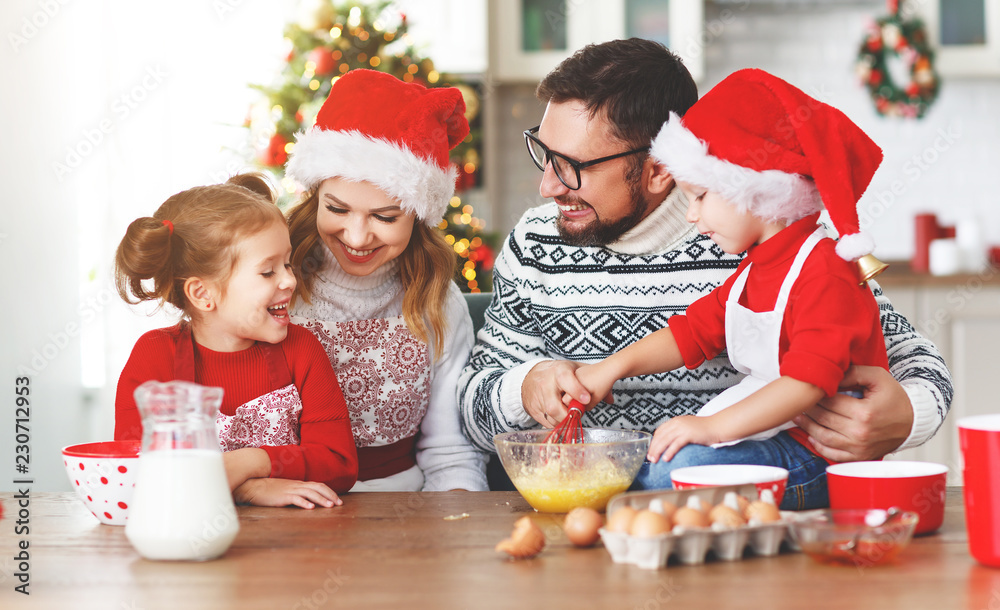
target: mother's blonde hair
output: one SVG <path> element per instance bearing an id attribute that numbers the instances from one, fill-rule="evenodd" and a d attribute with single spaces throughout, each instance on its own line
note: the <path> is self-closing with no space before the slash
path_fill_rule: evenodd
<path id="1" fill-rule="evenodd" d="M 414 225 L 408 245 L 399 256 L 400 274 L 404 292 L 402 308 L 405 323 L 414 336 L 432 347 L 436 356 L 441 353 L 444 343 L 444 335 L 447 328 L 446 305 L 449 289 L 455 273 L 456 260 L 452 249 L 445 241 L 441 232 L 418 220 Z M 286 212 L 293 251 L 291 260 L 299 280 L 293 298 L 293 303 L 300 298 L 309 304 L 316 274 L 322 268 L 324 243 L 320 240 L 317 228 L 319 197 L 317 188 L 306 193 L 302 202 Z"/>

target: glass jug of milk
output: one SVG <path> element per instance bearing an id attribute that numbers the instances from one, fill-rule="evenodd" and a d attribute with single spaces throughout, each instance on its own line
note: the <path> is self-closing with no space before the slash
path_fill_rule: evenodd
<path id="1" fill-rule="evenodd" d="M 147 381 L 136 389 L 135 396 L 143 425 L 143 438 L 137 480 L 125 530 L 128 540 L 143 557 L 154 560 L 208 560 L 221 556 L 229 547 L 238 532 L 239 524 L 226 475 L 215 425 L 224 390 L 182 381 Z"/>

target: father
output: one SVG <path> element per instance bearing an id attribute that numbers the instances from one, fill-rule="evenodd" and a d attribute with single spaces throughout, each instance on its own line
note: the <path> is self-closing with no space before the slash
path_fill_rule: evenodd
<path id="1" fill-rule="evenodd" d="M 524 133 L 531 157 L 543 173 L 539 194 L 555 201 L 527 211 L 509 237 L 494 267 L 494 295 L 468 365 L 460 377 L 458 391 L 466 433 L 479 446 L 492 452 L 495 433 L 557 424 L 567 414 L 558 387 L 583 389 L 576 380 L 572 361 L 597 361 L 668 323 L 667 319 L 724 281 L 735 269 L 741 257 L 728 255 L 684 220 L 687 204 L 669 173 L 646 153 L 650 143 L 672 110 L 682 115 L 697 99 L 696 85 L 678 58 L 659 44 L 637 38 L 586 46 L 544 77 L 535 93 L 547 106 L 540 126 Z M 876 459 L 891 452 L 923 444 L 933 435 L 947 414 L 953 391 L 948 370 L 934 345 L 919 335 L 872 283 L 879 305 L 892 375 L 874 367 L 851 367 L 842 387 L 864 388 L 863 399 L 839 395 L 824 400 L 795 421 L 807 432 L 817 452 L 834 461 Z M 600 403 L 583 417 L 584 425 L 651 431 L 669 418 L 691 413 L 740 378 L 723 355 L 696 369 L 625 379 L 614 385 L 614 404 Z M 637 486 L 659 486 L 647 463 L 636 482 Z"/>

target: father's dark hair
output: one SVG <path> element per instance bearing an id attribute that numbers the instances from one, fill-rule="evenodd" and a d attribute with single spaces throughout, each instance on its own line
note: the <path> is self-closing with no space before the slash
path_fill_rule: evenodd
<path id="1" fill-rule="evenodd" d="M 563 103 L 572 100 L 583 100 L 592 118 L 603 112 L 611 124 L 614 136 L 633 148 L 649 145 L 669 116 L 670 110 L 682 115 L 698 100 L 697 87 L 679 57 L 658 42 L 637 38 L 587 45 L 563 61 L 540 82 L 535 95 L 543 102 Z"/>

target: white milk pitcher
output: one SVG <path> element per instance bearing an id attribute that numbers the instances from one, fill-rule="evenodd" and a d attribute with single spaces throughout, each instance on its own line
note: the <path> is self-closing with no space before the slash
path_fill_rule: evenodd
<path id="1" fill-rule="evenodd" d="M 136 388 L 135 396 L 143 425 L 143 442 L 136 485 L 125 531 L 127 538 L 140 555 L 150 560 L 211 560 L 226 552 L 238 532 L 239 524 L 226 475 L 215 425 L 224 390 L 183 381 L 158 382 L 148 381 Z"/>

